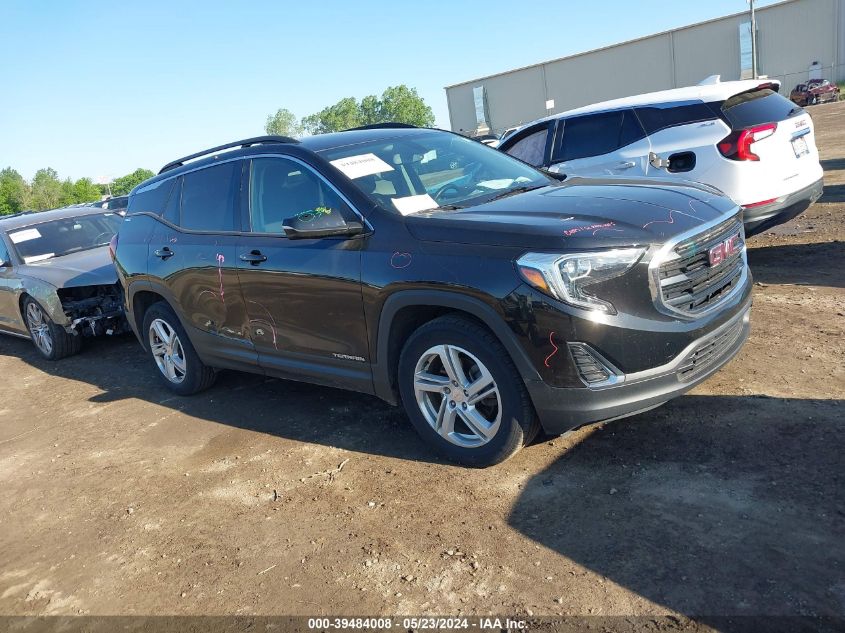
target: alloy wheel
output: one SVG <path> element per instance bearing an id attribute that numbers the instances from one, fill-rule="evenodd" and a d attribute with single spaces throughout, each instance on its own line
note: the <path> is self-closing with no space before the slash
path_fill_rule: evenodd
<path id="1" fill-rule="evenodd" d="M 27 306 L 26 311 L 27 322 L 30 330 L 33 342 L 44 355 L 51 356 L 53 349 L 53 342 L 50 330 L 50 324 L 46 316 L 40 306 L 34 302 L 30 302 Z"/>
<path id="2" fill-rule="evenodd" d="M 428 349 L 418 360 L 414 374 L 414 391 L 417 403 L 427 423 L 442 437 L 451 443 L 464 448 L 475 448 L 485 445 L 493 439 L 500 427 L 502 412 L 502 403 L 498 387 L 491 373 L 478 358 L 463 348 L 453 345 L 438 345 Z"/>
<path id="3" fill-rule="evenodd" d="M 165 321 L 161 319 L 156 319 L 151 322 L 149 330 L 149 338 L 150 348 L 154 359 L 160 371 L 170 382 L 178 384 L 184 381 L 187 370 L 184 351 L 180 340 L 175 330 Z"/>

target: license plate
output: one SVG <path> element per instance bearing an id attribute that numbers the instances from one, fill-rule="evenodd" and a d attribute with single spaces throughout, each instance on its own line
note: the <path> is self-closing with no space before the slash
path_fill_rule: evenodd
<path id="1" fill-rule="evenodd" d="M 800 157 L 804 155 L 809 153 L 809 150 L 805 136 L 801 136 L 792 140 L 792 144 L 794 152 L 796 157 Z"/>

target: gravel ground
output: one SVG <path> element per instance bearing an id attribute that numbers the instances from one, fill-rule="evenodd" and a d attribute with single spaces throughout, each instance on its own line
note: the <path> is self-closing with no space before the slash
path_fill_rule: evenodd
<path id="1" fill-rule="evenodd" d="M 175 398 L 161 386 L 133 337 L 95 342 L 76 357 L 55 364 L 42 361 L 28 342 L 0 336 L 0 372 L 6 378 L 0 401 L 0 615 L 101 614 L 404 614 L 623 615 L 694 614 L 704 622 L 713 615 L 845 615 L 845 487 L 843 481 L 845 430 L 845 103 L 811 107 L 826 172 L 826 192 L 822 201 L 790 223 L 749 241 L 749 257 L 755 280 L 752 337 L 735 360 L 689 394 L 651 412 L 556 438 L 541 438 L 503 466 L 470 471 L 440 462 L 423 447 L 400 412 L 371 397 L 244 374 L 224 373 L 210 392 L 190 399 Z"/>

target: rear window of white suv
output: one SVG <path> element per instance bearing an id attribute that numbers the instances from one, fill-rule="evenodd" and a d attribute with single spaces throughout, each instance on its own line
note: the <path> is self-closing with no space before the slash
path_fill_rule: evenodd
<path id="1" fill-rule="evenodd" d="M 769 89 L 762 89 L 735 95 L 721 104 L 721 110 L 724 116 L 733 129 L 742 129 L 766 123 L 781 121 L 803 113 L 803 109 L 777 93 Z"/>

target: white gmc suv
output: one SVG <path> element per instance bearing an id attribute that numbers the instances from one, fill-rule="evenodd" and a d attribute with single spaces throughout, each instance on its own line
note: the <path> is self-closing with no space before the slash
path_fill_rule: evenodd
<path id="1" fill-rule="evenodd" d="M 598 103 L 541 119 L 520 128 L 499 145 L 499 149 L 532 165 L 573 176 L 617 176 L 691 180 L 711 185 L 728 195 L 744 209 L 745 234 L 752 235 L 798 216 L 822 195 L 822 169 L 814 139 L 813 122 L 805 110 L 778 94 L 780 82 L 766 79 L 720 82 L 716 75 L 695 86 L 656 92 Z"/>

